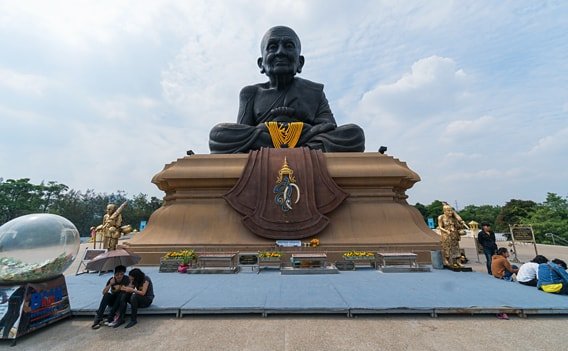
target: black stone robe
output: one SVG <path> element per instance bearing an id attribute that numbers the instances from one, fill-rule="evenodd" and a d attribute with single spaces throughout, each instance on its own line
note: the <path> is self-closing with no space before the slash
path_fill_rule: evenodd
<path id="1" fill-rule="evenodd" d="M 336 123 L 323 90 L 323 85 L 299 78 L 295 78 L 288 88 L 282 91 L 270 90 L 268 83 L 257 84 L 243 88 L 240 94 L 240 101 L 238 123 L 222 123 L 215 126 L 210 133 L 210 149 L 212 153 L 244 153 L 264 147 L 273 147 L 270 135 L 263 123 L 272 121 L 283 122 L 303 122 L 304 126 L 296 147 L 306 146 L 311 149 L 317 149 L 327 152 L 364 152 L 364 134 L 362 129 L 356 125 L 352 124 L 337 127 Z M 287 107 L 295 110 L 292 115 L 275 115 L 269 112 L 278 107 Z"/>

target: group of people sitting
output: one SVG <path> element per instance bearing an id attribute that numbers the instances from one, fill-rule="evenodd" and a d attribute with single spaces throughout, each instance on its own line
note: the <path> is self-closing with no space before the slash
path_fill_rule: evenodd
<path id="1" fill-rule="evenodd" d="M 519 267 L 508 262 L 509 252 L 508 248 L 497 248 L 495 236 L 488 223 L 483 223 L 477 239 L 484 252 L 487 262 L 487 267 L 488 273 L 499 279 L 514 281 L 513 276 L 516 275 L 516 281 L 524 285 L 536 287 L 544 292 L 568 295 L 568 281 L 567 264 L 562 260 L 556 258 L 550 261 L 545 257 L 541 255 L 537 255 L 529 262 L 525 263 Z"/>
<path id="2" fill-rule="evenodd" d="M 102 292 L 103 295 L 91 329 L 99 329 L 102 324 L 111 327 L 116 328 L 125 323 L 125 316 L 128 303 L 131 305 L 131 310 L 130 321 L 124 328 L 130 328 L 137 324 L 137 314 L 138 308 L 144 308 L 150 306 L 154 298 L 154 294 L 153 285 L 151 279 L 138 268 L 131 269 L 128 275 L 126 275 L 126 266 L 120 265 L 115 267 L 113 276 L 107 282 Z M 104 321 L 104 311 L 110 306 L 110 312 L 107 317 L 106 321 Z"/>
<path id="3" fill-rule="evenodd" d="M 507 259 L 509 255 L 507 248 L 499 248 L 497 254 L 493 256 L 492 265 L 493 276 L 497 278 L 512 281 L 513 279 L 513 274 L 516 274 L 516 281 L 524 285 L 536 287 L 544 292 L 568 295 L 568 279 L 567 264 L 562 260 L 556 258 L 550 261 L 544 256 L 540 255 L 535 256 L 531 261 L 525 263 L 519 267 L 510 264 Z"/>

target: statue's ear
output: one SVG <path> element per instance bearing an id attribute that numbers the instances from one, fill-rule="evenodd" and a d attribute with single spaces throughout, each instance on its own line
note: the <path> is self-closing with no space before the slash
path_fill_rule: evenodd
<path id="1" fill-rule="evenodd" d="M 305 62 L 305 59 L 303 55 L 300 55 L 299 58 L 299 64 L 297 69 L 297 73 L 301 73 L 303 66 Z"/>
<path id="2" fill-rule="evenodd" d="M 262 57 L 259 57 L 257 60 L 257 64 L 260 69 L 261 69 L 260 73 L 262 74 L 266 73 L 265 72 L 263 65 L 263 61 Z"/>

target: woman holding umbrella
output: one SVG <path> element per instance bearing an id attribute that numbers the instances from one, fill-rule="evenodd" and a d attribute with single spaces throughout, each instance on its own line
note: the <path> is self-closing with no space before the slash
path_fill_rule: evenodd
<path id="1" fill-rule="evenodd" d="M 144 308 L 150 306 L 154 297 L 153 285 L 151 279 L 138 268 L 135 268 L 129 271 L 130 285 L 121 287 L 121 291 L 125 292 L 121 298 L 119 309 L 119 318 L 113 326 L 115 328 L 125 323 L 124 322 L 127 303 L 130 303 L 131 307 L 131 320 L 124 328 L 129 328 L 137 324 L 137 312 L 138 308 Z"/>

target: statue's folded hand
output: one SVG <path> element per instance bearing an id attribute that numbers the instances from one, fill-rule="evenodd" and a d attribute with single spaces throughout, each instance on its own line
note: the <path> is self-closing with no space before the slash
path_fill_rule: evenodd
<path id="1" fill-rule="evenodd" d="M 294 115 L 296 115 L 296 111 L 294 108 L 290 107 L 277 107 L 270 110 L 269 115 L 272 118 L 274 118 L 282 116 L 293 117 L 298 117 Z"/>

